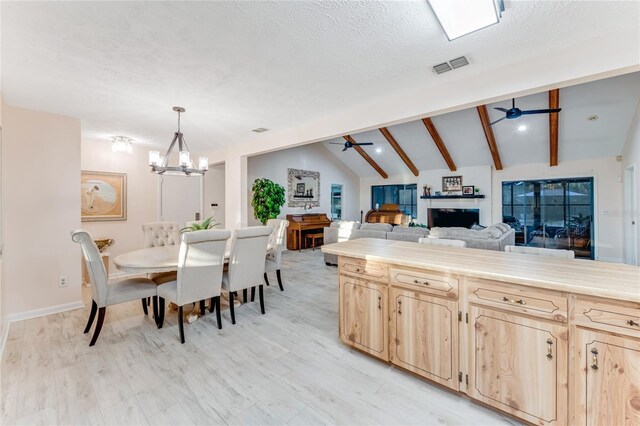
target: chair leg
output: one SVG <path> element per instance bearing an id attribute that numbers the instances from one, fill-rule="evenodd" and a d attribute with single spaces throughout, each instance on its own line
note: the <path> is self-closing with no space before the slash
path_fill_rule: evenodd
<path id="1" fill-rule="evenodd" d="M 144 298 L 142 300 L 141 298 L 143 310 L 145 315 L 148 315 L 147 300 L 148 299 Z"/>
<path id="2" fill-rule="evenodd" d="M 270 285 L 268 279 L 266 271 L 264 274 L 264 280 L 267 286 L 269 286 Z"/>
<path id="3" fill-rule="evenodd" d="M 210 300 L 209 308 L 209 312 L 212 313 L 214 312 L 216 306 L 215 305 L 215 297 L 212 297 Z"/>
<path id="4" fill-rule="evenodd" d="M 263 288 L 263 285 L 260 285 L 259 288 L 259 296 L 261 312 L 264 316 L 265 313 L 264 296 Z"/>
<path id="5" fill-rule="evenodd" d="M 203 316 L 204 316 L 206 311 L 205 306 L 205 300 L 201 300 L 199 305 L 200 309 L 200 315 Z"/>
<path id="6" fill-rule="evenodd" d="M 158 296 L 154 296 L 152 297 L 153 313 L 153 317 L 157 324 L 158 315 L 159 317 L 158 308 Z"/>
<path id="7" fill-rule="evenodd" d="M 220 296 L 216 296 L 218 297 L 215 297 L 216 317 L 217 321 L 218 329 L 222 329 L 221 315 L 220 302 Z M 213 300 L 212 298 L 212 302 L 213 304 Z"/>
<path id="8" fill-rule="evenodd" d="M 98 317 L 95 329 L 89 346 L 94 346 L 97 340 L 104 322 L 105 315 L 106 311 L 106 307 L 100 307 L 98 310 Z"/>
<path id="9" fill-rule="evenodd" d="M 92 299 L 92 304 L 90 314 L 85 328 L 84 331 L 85 334 L 89 332 L 92 324 L 95 318 L 95 317 L 97 310 L 97 304 Z"/>
<path id="10" fill-rule="evenodd" d="M 235 324 L 235 318 L 234 299 L 234 293 L 236 292 L 229 292 L 229 300 L 230 312 L 232 324 Z"/>
<path id="11" fill-rule="evenodd" d="M 180 306 L 179 305 L 178 314 L 178 324 L 179 326 L 180 340 L 183 345 L 185 343 L 184 330 L 183 308 L 184 307 Z"/>
<path id="12" fill-rule="evenodd" d="M 150 306 L 151 302 L 151 298 L 149 296 L 147 299 L 147 306 Z"/>
<path id="13" fill-rule="evenodd" d="M 244 289 L 243 290 L 243 302 L 246 303 L 248 302 L 248 289 L 246 288 Z"/>
<path id="14" fill-rule="evenodd" d="M 159 305 L 158 310 L 157 328 L 160 329 L 163 327 L 164 320 L 165 314 L 165 299 L 161 297 L 160 296 L 158 301 Z"/>
<path id="15" fill-rule="evenodd" d="M 277 269 L 276 272 L 277 279 L 279 286 L 280 290 L 283 291 L 284 291 L 283 284 L 282 285 L 281 273 L 280 269 Z"/>
<path id="16" fill-rule="evenodd" d="M 251 302 L 253 302 L 255 298 L 255 286 L 251 288 L 251 299 L 250 297 Z"/>

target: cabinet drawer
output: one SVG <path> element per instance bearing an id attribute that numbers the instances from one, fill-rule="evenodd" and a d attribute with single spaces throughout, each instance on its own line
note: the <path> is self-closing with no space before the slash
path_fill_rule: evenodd
<path id="1" fill-rule="evenodd" d="M 476 280 L 470 279 L 467 288 L 469 302 L 474 304 L 495 307 L 506 310 L 525 314 L 560 322 L 567 322 L 567 298 L 561 293 L 552 291 L 525 287 L 486 280 Z"/>
<path id="2" fill-rule="evenodd" d="M 455 277 L 445 276 L 434 272 L 417 270 L 406 268 L 396 268 L 392 267 L 390 270 L 390 283 L 412 289 L 418 289 L 425 292 L 437 294 L 443 296 L 456 298 L 458 293 L 458 279 Z"/>
<path id="3" fill-rule="evenodd" d="M 575 324 L 606 331 L 628 335 L 635 337 L 640 337 L 640 307 L 632 304 L 616 304 L 591 300 L 586 300 L 578 299 L 575 303 Z"/>
<path id="4" fill-rule="evenodd" d="M 340 258 L 339 264 L 340 272 L 346 274 L 370 280 L 380 281 L 385 283 L 388 282 L 388 268 L 384 265 L 351 258 Z"/>

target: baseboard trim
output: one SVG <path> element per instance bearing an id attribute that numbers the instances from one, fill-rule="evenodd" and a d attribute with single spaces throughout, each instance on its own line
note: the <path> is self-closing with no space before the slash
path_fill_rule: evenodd
<path id="1" fill-rule="evenodd" d="M 32 310 L 10 315 L 8 317 L 8 323 L 19 321 L 35 318 L 52 314 L 68 311 L 77 309 L 84 308 L 84 302 L 81 300 L 73 302 L 39 309 Z"/>

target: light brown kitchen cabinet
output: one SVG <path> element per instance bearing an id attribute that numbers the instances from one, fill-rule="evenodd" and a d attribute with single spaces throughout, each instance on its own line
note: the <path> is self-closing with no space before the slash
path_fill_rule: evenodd
<path id="1" fill-rule="evenodd" d="M 466 393 L 471 397 L 523 419 L 534 424 L 545 425 L 566 424 L 568 419 L 567 406 L 567 366 L 568 336 L 567 327 L 559 323 L 534 319 L 526 316 L 481 306 L 470 305 L 469 312 L 469 382 Z"/>
<path id="2" fill-rule="evenodd" d="M 618 336 L 603 332 L 581 329 L 577 329 L 576 334 L 576 363 L 574 372 L 577 376 L 575 394 L 577 400 L 575 404 L 576 409 L 575 424 L 586 425 L 640 425 L 640 340 Z"/>
<path id="3" fill-rule="evenodd" d="M 364 279 L 341 275 L 339 312 L 340 318 L 340 334 L 342 341 L 379 358 L 388 361 L 388 294 L 387 285 Z"/>
<path id="4" fill-rule="evenodd" d="M 459 390 L 458 371 L 458 313 L 457 302 L 442 298 L 431 296 L 423 292 L 413 291 L 392 287 L 390 291 L 391 316 L 390 325 L 390 362 L 455 390 Z"/>

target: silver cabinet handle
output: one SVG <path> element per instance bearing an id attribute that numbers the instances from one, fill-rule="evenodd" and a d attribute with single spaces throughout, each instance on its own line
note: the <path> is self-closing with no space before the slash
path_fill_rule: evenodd
<path id="1" fill-rule="evenodd" d="M 525 305 L 527 303 L 522 299 L 518 300 L 512 299 L 506 297 L 502 297 L 500 300 L 504 302 L 515 304 Z"/>
<path id="2" fill-rule="evenodd" d="M 381 306 L 381 300 L 382 298 L 379 294 L 378 299 L 378 308 L 381 309 L 382 309 Z"/>
<path id="3" fill-rule="evenodd" d="M 420 284 L 428 286 L 430 285 L 430 282 L 426 281 L 419 281 L 418 279 L 414 279 L 414 284 Z"/>
<path id="4" fill-rule="evenodd" d="M 591 368 L 593 371 L 597 371 L 598 369 L 598 358 L 597 360 L 598 351 L 596 348 L 592 348 L 591 350 L 592 356 L 592 363 Z"/>
<path id="5" fill-rule="evenodd" d="M 398 314 L 400 315 L 402 314 L 401 309 L 401 300 L 399 300 L 398 303 Z"/>
<path id="6" fill-rule="evenodd" d="M 549 338 L 546 340 L 547 346 L 547 356 L 546 354 L 547 359 L 551 360 L 553 359 L 552 348 L 553 342 L 551 338 Z"/>

